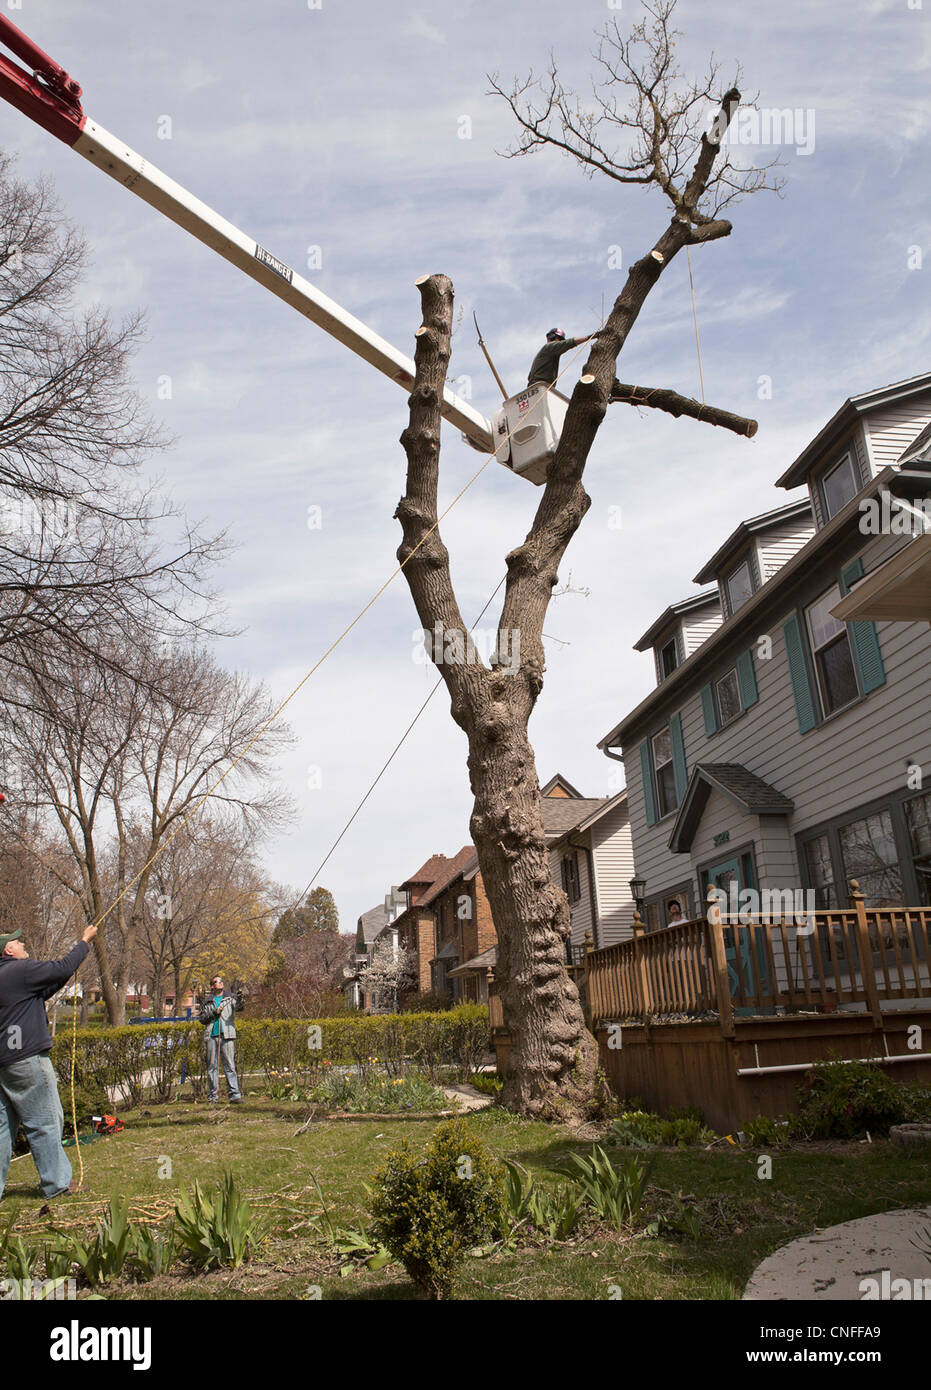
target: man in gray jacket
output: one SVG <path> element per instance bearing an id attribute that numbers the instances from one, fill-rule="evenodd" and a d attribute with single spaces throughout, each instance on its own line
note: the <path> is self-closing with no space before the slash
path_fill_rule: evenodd
<path id="1" fill-rule="evenodd" d="M 219 1063 L 221 1060 L 228 1087 L 230 1103 L 242 1103 L 242 1097 L 235 1069 L 234 1048 L 236 1033 L 234 1014 L 245 1006 L 241 990 L 237 990 L 235 994 L 225 991 L 222 977 L 218 975 L 211 980 L 211 988 L 200 1011 L 199 1020 L 206 1028 L 205 1038 L 207 1053 L 208 1087 L 210 1102 L 218 1101 L 219 1075 Z"/>

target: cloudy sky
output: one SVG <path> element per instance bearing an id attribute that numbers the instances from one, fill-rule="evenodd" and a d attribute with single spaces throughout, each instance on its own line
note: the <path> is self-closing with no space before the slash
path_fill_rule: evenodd
<path id="1" fill-rule="evenodd" d="M 641 14 L 635 0 L 391 0 L 159 0 L 26 0 L 9 15 L 84 86 L 86 111 L 408 354 L 419 319 L 415 277 L 440 270 L 452 277 L 463 316 L 454 341 L 453 372 L 471 377 L 474 405 L 490 413 L 499 399 L 471 329 L 473 308 L 509 389 L 518 389 L 547 328 L 589 332 L 668 219 L 661 196 L 585 175 L 554 151 L 511 162 L 498 156 L 515 134 L 505 106 L 486 95 L 490 72 L 507 79 L 543 68 L 552 50 L 567 82 L 588 91 L 597 31 L 612 20 L 625 32 Z M 664 607 L 695 590 L 691 578 L 740 520 L 790 500 L 773 481 L 847 396 L 930 368 L 927 278 L 910 247 L 931 253 L 927 174 L 931 5 L 912 0 L 681 1 L 682 69 L 700 73 L 712 49 L 728 77 L 737 61 L 760 107 L 797 110 L 802 148 L 782 148 L 784 196 L 762 193 L 733 210 L 733 236 L 692 253 L 706 397 L 761 424 L 752 443 L 701 425 L 615 407 L 599 435 L 585 478 L 594 505 L 569 550 L 560 580 L 572 590 L 550 609 L 547 683 L 531 724 L 541 782 L 558 768 L 589 797 L 618 790 L 617 769 L 594 744 L 652 685 L 652 660 L 630 647 Z M 94 252 L 87 294 L 119 315 L 144 307 L 149 331 L 137 359 L 138 388 L 178 443 L 156 465 L 173 497 L 193 517 L 230 530 L 239 548 L 220 578 L 232 622 L 243 631 L 219 648 L 226 664 L 253 672 L 283 699 L 395 568 L 405 394 L 270 295 L 7 107 L 0 111 L 0 144 L 18 154 L 23 175 L 48 174 Z M 436 680 L 415 644 L 416 614 L 399 577 L 288 708 L 297 741 L 281 772 L 299 812 L 293 830 L 270 846 L 269 870 L 301 889 Z M 346 927 L 434 852 L 455 853 L 468 839 L 469 796 L 465 742 L 439 693 L 323 873 Z M 503 555 L 524 537 L 540 494 L 537 489 L 492 464 L 442 525 L 464 614 L 477 615 L 503 574 Z M 686 259 L 678 258 L 649 300 L 621 358 L 621 379 L 699 394 Z M 450 427 L 444 438 L 440 497 L 450 500 L 474 472 L 478 458 Z"/>

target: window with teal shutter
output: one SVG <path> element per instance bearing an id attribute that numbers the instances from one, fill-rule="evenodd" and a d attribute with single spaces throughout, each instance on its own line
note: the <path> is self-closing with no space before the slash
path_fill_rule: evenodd
<path id="1" fill-rule="evenodd" d="M 875 624 L 869 621 L 847 623 L 847 627 L 857 670 L 861 692 L 867 694 L 885 684 L 886 679 L 879 641 Z M 841 592 L 845 597 L 863 576 L 864 570 L 862 561 L 859 557 L 842 570 L 840 581 Z"/>
<path id="2" fill-rule="evenodd" d="M 650 753 L 649 740 L 644 740 L 640 746 L 640 756 L 642 780 L 647 825 L 652 826 L 658 821 L 653 783 L 652 761 Z"/>
<path id="3" fill-rule="evenodd" d="M 759 697 L 755 673 L 752 650 L 747 650 L 738 656 L 736 665 L 742 709 L 747 709 L 758 701 Z"/>
<path id="4" fill-rule="evenodd" d="M 783 631 L 794 698 L 800 732 L 804 733 L 814 728 L 818 721 L 809 678 L 800 625 L 797 615 L 792 615 L 783 626 Z"/>
<path id="5" fill-rule="evenodd" d="M 672 750 L 673 765 L 677 798 L 677 802 L 680 806 L 688 784 L 688 776 L 682 728 L 681 717 L 679 713 L 675 713 L 670 719 L 669 728 Z"/>
<path id="6" fill-rule="evenodd" d="M 710 736 L 716 732 L 718 727 L 716 708 L 711 684 L 709 683 L 700 691 L 700 696 L 706 736 Z"/>

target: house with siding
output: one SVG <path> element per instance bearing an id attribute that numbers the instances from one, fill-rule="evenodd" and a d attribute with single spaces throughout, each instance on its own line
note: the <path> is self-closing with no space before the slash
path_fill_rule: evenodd
<path id="1" fill-rule="evenodd" d="M 920 574 L 928 537 L 881 520 L 931 509 L 931 373 L 848 399 L 777 481 L 784 489 L 806 488 L 802 498 L 739 525 L 694 579 L 703 592 L 667 609 L 636 646 L 653 652 L 655 688 L 598 743 L 607 756 L 624 761 L 636 873 L 645 881 L 644 909 L 647 928 L 664 927 L 672 898 L 689 918 L 701 915 L 708 887 L 810 892 L 809 906 L 846 907 L 849 879 L 858 880 L 868 906 L 931 903 L 931 625 L 916 621 L 845 621 L 861 585 L 866 590 L 885 567 Z M 687 628 L 697 613 L 707 615 L 708 629 L 696 645 Z"/>

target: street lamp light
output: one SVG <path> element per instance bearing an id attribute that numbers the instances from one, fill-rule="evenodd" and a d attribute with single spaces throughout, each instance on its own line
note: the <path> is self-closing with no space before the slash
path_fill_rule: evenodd
<path id="1" fill-rule="evenodd" d="M 645 896 L 646 882 L 644 878 L 635 875 L 629 882 L 630 891 L 638 912 L 642 914 L 643 905 Z"/>

